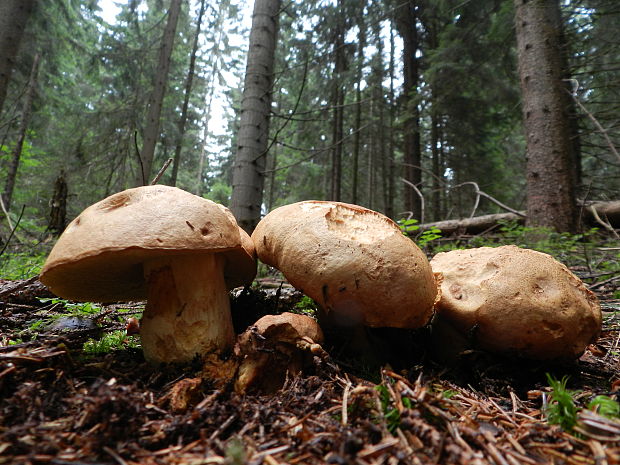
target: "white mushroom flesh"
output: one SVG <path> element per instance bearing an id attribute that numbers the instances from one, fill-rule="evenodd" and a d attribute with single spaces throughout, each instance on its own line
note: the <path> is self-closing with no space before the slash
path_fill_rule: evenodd
<path id="1" fill-rule="evenodd" d="M 184 255 L 150 260 L 144 264 L 144 272 L 148 285 L 148 302 L 141 323 L 141 338 L 145 359 L 152 363 L 189 362 L 198 354 L 221 353 L 231 349 L 234 342 L 234 333 L 230 311 L 229 296 L 223 273 L 225 259 L 219 254 L 201 254 L 199 255 Z"/>

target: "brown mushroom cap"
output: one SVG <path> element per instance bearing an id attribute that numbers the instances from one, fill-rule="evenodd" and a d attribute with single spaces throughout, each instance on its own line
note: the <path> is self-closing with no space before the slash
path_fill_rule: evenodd
<path id="1" fill-rule="evenodd" d="M 240 393 L 253 392 L 272 393 L 281 388 L 287 376 L 303 371 L 304 367 L 310 365 L 313 355 L 326 356 L 319 344 L 323 342 L 323 333 L 317 322 L 309 316 L 285 312 L 281 314 L 264 316 L 238 337 L 234 352 L 239 361 L 239 367 L 235 384 L 235 390 Z"/>
<path id="2" fill-rule="evenodd" d="M 285 343 L 294 345 L 303 339 L 310 340 L 319 344 L 323 342 L 324 336 L 322 331 L 316 320 L 306 315 L 285 312 L 277 315 L 266 315 L 262 317 L 253 324 L 250 331 L 247 331 L 240 335 L 237 342 L 238 346 L 242 348 L 248 346 L 250 341 L 256 334 L 260 335 L 261 339 L 269 339 L 276 343 Z"/>
<path id="3" fill-rule="evenodd" d="M 264 217 L 257 226 L 252 235 L 258 256 L 262 261 L 279 269 L 293 286 L 301 290 L 329 312 L 334 312 L 343 321 L 378 327 L 416 328 L 425 325 L 431 316 L 438 290 L 435 279 L 426 256 L 411 240 L 403 235 L 399 227 L 386 216 L 362 207 L 338 202 L 304 201 L 277 208 Z"/>
<path id="4" fill-rule="evenodd" d="M 437 306 L 437 317 L 461 333 L 473 337 L 475 345 L 486 350 L 517 355 L 522 357 L 542 360 L 561 359 L 571 359 L 579 356 L 588 344 L 595 340 L 601 329 L 601 309 L 596 298 L 568 268 L 549 255 L 511 245 L 494 248 L 487 247 L 438 253 L 431 261 L 433 271 L 443 273 L 442 294 Z"/>
<path id="5" fill-rule="evenodd" d="M 55 294 L 68 299 L 107 302 L 121 300 L 146 299 L 147 289 L 142 267 L 142 262 L 155 258 L 182 254 L 225 253 L 225 279 L 229 287 L 249 282 L 254 278 L 256 270 L 253 247 L 247 235 L 238 227 L 234 218 L 228 209 L 211 201 L 174 187 L 155 185 L 129 189 L 115 194 L 89 207 L 70 223 L 53 248 L 41 272 L 41 279 Z"/>

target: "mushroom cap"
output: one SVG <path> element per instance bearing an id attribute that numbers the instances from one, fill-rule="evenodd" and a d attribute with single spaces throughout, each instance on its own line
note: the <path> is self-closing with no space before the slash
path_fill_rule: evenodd
<path id="1" fill-rule="evenodd" d="M 595 340 L 601 329 L 601 311 L 597 298 L 567 267 L 549 255 L 532 250 L 509 245 L 495 248 L 486 247 L 440 253 L 430 261 L 434 271 L 443 274 L 441 298 L 437 305 L 437 317 L 448 323 L 460 333 L 472 336 L 479 348 L 491 351 L 517 355 L 521 357 L 541 360 L 564 359 L 573 359 L 582 354 L 588 344 Z"/>
<path id="2" fill-rule="evenodd" d="M 226 207 L 177 188 L 163 185 L 155 185 L 133 188 L 114 194 L 87 208 L 69 224 L 51 251 L 42 269 L 40 278 L 56 295 L 73 300 L 89 300 L 103 302 L 144 299 L 147 295 L 146 282 L 143 275 L 142 262 L 152 259 L 182 254 L 224 253 L 226 258 L 224 273 L 227 286 L 232 287 L 253 281 L 256 271 L 254 247 L 248 235 L 238 227 L 233 215 Z"/>
<path id="3" fill-rule="evenodd" d="M 276 391 L 281 388 L 285 381 L 287 375 L 301 372 L 305 366 L 311 365 L 312 355 L 317 354 L 325 354 L 319 344 L 323 342 L 323 333 L 317 322 L 310 316 L 286 312 L 278 315 L 265 315 L 238 337 L 234 352 L 240 363 L 235 384 L 235 390 L 240 393 L 251 391 L 267 393 Z"/>
<path id="4" fill-rule="evenodd" d="M 347 324 L 361 323 L 367 326 L 413 328 L 424 326 L 432 315 L 438 287 L 426 256 L 410 239 L 403 235 L 399 227 L 386 216 L 360 206 L 337 202 L 315 201 L 303 201 L 275 209 L 260 221 L 252 235 L 258 256 L 262 261 L 279 269 L 291 284 L 313 299 L 328 312 L 333 312 L 335 319 Z"/>
<path id="5" fill-rule="evenodd" d="M 250 332 L 243 333 L 238 339 L 238 343 L 242 345 L 246 344 L 247 335 L 252 335 L 256 333 L 265 338 L 271 339 L 277 342 L 295 345 L 299 340 L 308 339 L 320 344 L 324 341 L 324 336 L 322 331 L 316 320 L 306 315 L 285 312 L 277 315 L 266 315 L 262 317 L 253 324 Z"/>

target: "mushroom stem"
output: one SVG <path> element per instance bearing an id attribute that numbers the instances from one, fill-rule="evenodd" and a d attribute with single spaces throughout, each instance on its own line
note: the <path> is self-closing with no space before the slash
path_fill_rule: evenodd
<path id="1" fill-rule="evenodd" d="M 156 259 L 144 263 L 144 276 L 148 283 L 147 303 L 141 322 L 141 338 L 145 359 L 154 364 L 174 362 L 190 362 L 196 355 L 203 356 L 214 353 L 220 353 L 230 350 L 234 342 L 234 333 L 230 310 L 229 296 L 223 274 L 224 258 L 219 254 L 196 254 Z"/>

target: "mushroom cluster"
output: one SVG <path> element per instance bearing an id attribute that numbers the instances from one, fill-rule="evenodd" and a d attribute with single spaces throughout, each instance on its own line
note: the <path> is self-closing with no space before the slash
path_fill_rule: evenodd
<path id="1" fill-rule="evenodd" d="M 437 254 L 431 261 L 387 216 L 359 206 L 339 202 L 305 201 L 279 207 L 262 218 L 250 238 L 237 224 L 228 208 L 173 187 L 157 185 L 136 188 L 117 193 L 85 209 L 67 228 L 53 248 L 41 272 L 41 280 L 54 293 L 67 299 L 105 302 L 148 299 L 139 328 L 145 357 L 151 363 L 188 362 L 198 355 L 206 360 L 234 350 L 234 367 L 225 370 L 235 372 L 237 392 L 278 390 L 288 375 L 302 370 L 311 356 L 322 355 L 323 331 L 311 317 L 291 314 L 267 315 L 236 338 L 230 312 L 228 289 L 252 282 L 256 273 L 256 257 L 280 270 L 290 283 L 315 301 L 335 324 L 414 329 L 427 326 L 431 320 L 436 346 L 450 346 L 457 340 L 476 348 L 536 359 L 575 359 L 601 330 L 601 309 L 595 296 L 566 267 L 548 255 L 514 246 L 460 250 Z M 268 368 L 273 374 L 269 377 L 261 376 Z"/>
<path id="2" fill-rule="evenodd" d="M 87 208 L 69 224 L 51 251 L 41 272 L 40 279 L 57 295 L 70 300 L 105 302 L 147 300 L 140 330 L 144 357 L 152 363 L 187 362 L 196 356 L 232 350 L 235 340 L 230 309 L 228 289 L 252 281 L 256 272 L 255 252 L 251 239 L 238 225 L 229 210 L 218 204 L 174 187 L 156 185 L 129 189 L 115 194 Z"/>

